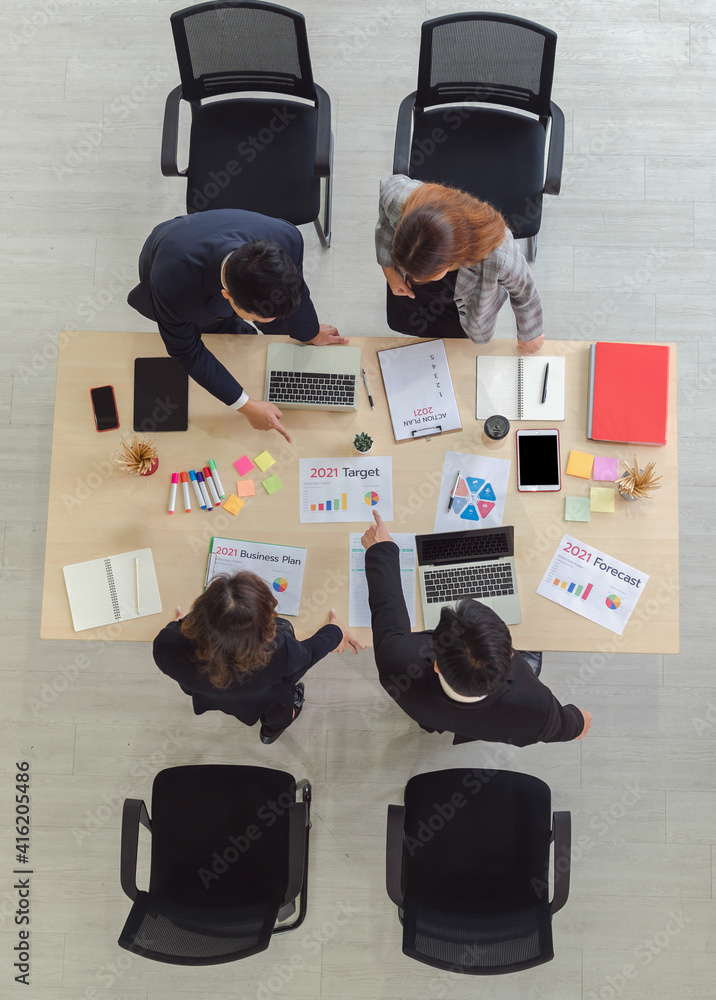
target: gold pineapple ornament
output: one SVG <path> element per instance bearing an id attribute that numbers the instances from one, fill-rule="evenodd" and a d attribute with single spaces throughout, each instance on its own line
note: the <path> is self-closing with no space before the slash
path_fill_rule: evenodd
<path id="1" fill-rule="evenodd" d="M 654 475 L 655 462 L 650 462 L 643 471 L 639 468 L 637 457 L 633 456 L 633 468 L 629 467 L 627 463 L 622 460 L 622 465 L 627 472 L 619 479 L 617 484 L 620 495 L 628 500 L 637 500 L 652 498 L 652 492 L 660 488 L 659 481 L 662 477 Z"/>
<path id="2" fill-rule="evenodd" d="M 122 437 L 120 443 L 120 449 L 115 453 L 114 462 L 121 469 L 133 476 L 146 476 L 151 475 L 156 471 L 159 461 L 155 442 L 146 438 L 140 438 L 133 432 L 129 439 Z"/>

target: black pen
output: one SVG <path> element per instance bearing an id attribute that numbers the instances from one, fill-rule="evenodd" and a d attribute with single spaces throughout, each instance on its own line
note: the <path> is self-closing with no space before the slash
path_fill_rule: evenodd
<path id="1" fill-rule="evenodd" d="M 461 471 L 458 471 L 457 478 L 449 499 L 448 508 L 448 512 L 451 509 L 461 477 Z"/>
<path id="2" fill-rule="evenodd" d="M 543 404 L 546 402 L 547 392 L 548 379 L 549 369 L 549 363 L 547 363 L 545 368 L 543 386 L 541 403 Z"/>
<path id="3" fill-rule="evenodd" d="M 366 374 L 365 369 L 361 369 L 361 373 L 362 377 L 368 396 L 371 409 L 375 409 L 373 400 L 368 383 Z"/>

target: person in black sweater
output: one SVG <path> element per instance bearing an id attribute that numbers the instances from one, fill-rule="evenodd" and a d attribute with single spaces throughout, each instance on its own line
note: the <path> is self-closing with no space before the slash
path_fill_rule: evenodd
<path id="1" fill-rule="evenodd" d="M 365 561 L 375 654 L 381 685 L 407 714 L 429 732 L 453 732 L 453 744 L 479 740 L 500 742 L 523 746 L 539 742 L 558 742 L 584 738 L 591 725 L 591 714 L 572 705 L 562 706 L 545 685 L 536 677 L 519 651 L 513 650 L 509 629 L 491 609 L 470 598 L 461 602 L 456 611 L 446 606 L 436 629 L 413 634 L 401 586 L 399 552 L 378 513 L 374 512 L 376 522 L 361 537 L 366 551 Z"/>
<path id="2" fill-rule="evenodd" d="M 332 651 L 342 652 L 347 648 L 353 653 L 366 648 L 338 625 L 333 610 L 329 622 L 308 639 L 297 642 L 291 623 L 275 615 L 277 601 L 264 581 L 252 572 L 240 572 L 232 577 L 219 577 L 198 597 L 187 615 L 165 626 L 153 642 L 153 656 L 158 668 L 178 682 L 184 692 L 192 696 L 195 715 L 218 709 L 251 726 L 261 719 L 260 739 L 265 744 L 274 743 L 300 713 L 304 700 L 304 685 L 296 682 L 316 663 Z"/>

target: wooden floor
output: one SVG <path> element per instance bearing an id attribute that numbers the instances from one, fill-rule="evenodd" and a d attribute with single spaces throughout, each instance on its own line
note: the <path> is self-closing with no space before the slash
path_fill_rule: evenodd
<path id="1" fill-rule="evenodd" d="M 177 0 L 42 0 L 5 5 L 1 11 L 0 147 L 2 312 L 0 379 L 2 697 L 0 703 L 4 817 L 0 821 L 0 957 L 2 994 L 42 1000 L 265 1000 L 269 997 L 407 1000 L 450 998 L 582 1000 L 714 1000 L 716 912 L 712 889 L 716 812 L 716 615 L 714 495 L 716 484 L 716 199 L 716 7 L 711 0 L 517 0 L 508 8 L 559 32 L 554 98 L 564 109 L 567 125 L 563 194 L 546 205 L 535 274 L 544 303 L 547 337 L 679 341 L 682 593 L 682 651 L 678 656 L 548 655 L 542 676 L 558 696 L 593 711 L 594 727 L 585 742 L 514 750 L 496 744 L 452 749 L 449 738 L 420 733 L 378 687 L 372 655 L 327 658 L 307 677 L 307 703 L 300 722 L 272 747 L 260 746 L 257 734 L 216 713 L 197 718 L 175 684 L 155 670 L 148 645 L 39 641 L 39 619 L 58 330 L 149 330 L 125 302 L 142 240 L 156 223 L 184 212 L 184 182 L 160 176 L 159 149 L 164 97 L 178 81 L 169 21 Z M 132 958 L 115 944 L 129 906 L 118 882 L 119 816 L 124 795 L 149 798 L 152 775 L 163 766 L 205 762 L 261 763 L 286 768 L 314 783 L 310 912 L 302 929 L 246 962 L 193 971 Z M 463 764 L 507 767 L 534 773 L 551 783 L 555 807 L 572 810 L 575 842 L 571 899 L 554 921 L 556 960 L 532 972 L 485 980 L 441 974 L 401 956 L 399 922 L 383 888 L 385 814 L 413 772 Z M 315 75 L 332 96 L 336 145 L 333 247 L 324 253 L 306 228 L 306 268 L 321 318 L 349 335 L 384 334 L 383 281 L 371 250 L 379 178 L 389 172 L 398 102 L 415 87 L 420 23 L 427 17 L 475 7 L 466 0 L 304 0 Z M 32 987 L 15 987 L 12 780 L 16 759 L 32 766 Z M 504 310 L 498 333 L 513 336 L 512 317 Z"/>

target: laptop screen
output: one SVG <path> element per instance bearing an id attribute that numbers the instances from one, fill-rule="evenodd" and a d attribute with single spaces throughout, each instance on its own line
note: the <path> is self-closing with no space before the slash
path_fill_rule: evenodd
<path id="1" fill-rule="evenodd" d="M 514 526 L 504 526 L 497 528 L 489 528 L 416 536 L 416 543 L 419 565 L 436 565 L 457 562 L 493 559 L 512 556 L 514 552 Z"/>

